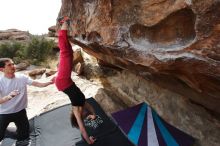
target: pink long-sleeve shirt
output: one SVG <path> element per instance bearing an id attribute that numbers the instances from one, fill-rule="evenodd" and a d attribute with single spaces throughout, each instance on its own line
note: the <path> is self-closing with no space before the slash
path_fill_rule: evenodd
<path id="1" fill-rule="evenodd" d="M 55 79 L 55 84 L 58 90 L 63 91 L 67 88 L 71 86 L 73 83 L 72 78 L 71 80 L 71 75 L 73 63 L 73 51 L 71 45 L 68 40 L 67 31 L 68 30 L 60 30 L 59 33 L 59 37 L 58 35 L 59 42 L 58 42 L 60 50 L 59 64 L 58 69 L 58 73 L 56 78 Z"/>

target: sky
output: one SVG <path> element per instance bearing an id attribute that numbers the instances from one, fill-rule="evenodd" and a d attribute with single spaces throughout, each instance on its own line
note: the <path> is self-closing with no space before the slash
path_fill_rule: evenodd
<path id="1" fill-rule="evenodd" d="M 18 29 L 24 31 L 29 31 L 31 34 L 35 34 L 39 35 L 48 33 L 48 28 L 56 24 L 56 19 L 58 15 L 61 5 L 61 1 L 63 0 L 0 0 L 0 30 L 12 29 L 13 28 Z"/>

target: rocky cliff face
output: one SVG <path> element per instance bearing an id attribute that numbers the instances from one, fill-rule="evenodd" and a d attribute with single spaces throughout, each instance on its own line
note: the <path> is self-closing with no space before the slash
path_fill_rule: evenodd
<path id="1" fill-rule="evenodd" d="M 139 0 L 135 1 L 127 0 L 122 0 L 118 1 L 114 0 L 63 0 L 62 8 L 59 15 L 67 15 L 71 17 L 72 23 L 72 34 L 83 41 L 84 46 L 84 50 L 102 61 L 133 72 L 162 86 L 186 96 L 186 97 L 212 111 L 219 113 L 220 97 L 220 43 L 220 2 L 216 0 L 208 0 L 204 1 L 198 0 Z"/>
<path id="2" fill-rule="evenodd" d="M 136 75 L 139 82 L 130 82 L 126 89 L 122 86 L 115 86 L 119 93 L 127 93 L 120 95 L 126 97 L 130 92 L 129 88 L 139 92 L 134 92 L 128 96 L 131 101 L 139 101 L 144 100 L 149 102 L 159 109 L 158 105 L 164 102 L 156 96 L 162 94 L 162 89 L 160 94 L 154 94 L 147 91 L 143 84 L 148 81 L 157 85 L 154 91 L 158 91 L 159 86 L 181 95 L 170 101 L 172 108 L 168 109 L 171 114 L 165 114 L 166 119 L 175 122 L 177 118 L 191 117 L 193 116 L 186 112 L 190 112 L 190 107 L 195 107 L 199 106 L 202 120 L 203 118 L 214 119 L 219 117 L 220 113 L 220 41 L 220 1 L 216 0 L 119 0 L 62 0 L 62 5 L 59 16 L 67 15 L 71 17 L 71 33 L 76 39 L 74 42 L 81 46 L 88 53 L 94 56 L 103 64 L 108 64 L 126 70 Z M 211 132 L 215 138 L 202 145 L 218 145 L 219 133 Z M 189 127 L 184 130 L 201 138 L 204 137 L 205 129 L 203 134 L 193 132 Z M 174 108 L 181 112 L 181 117 L 178 117 L 178 113 L 171 113 Z M 208 112 L 209 116 L 203 116 L 204 110 Z M 160 106 L 161 112 L 167 106 Z M 112 82 L 105 79 L 105 83 L 111 84 Z M 201 123 L 197 122 L 197 126 L 202 127 Z M 129 78 L 128 74 L 123 74 L 123 76 Z M 179 121 L 179 126 L 184 129 L 184 125 L 183 127 Z M 136 83 L 144 86 L 134 86 Z M 168 96 L 165 103 L 169 103 Z M 219 122 L 216 122 L 217 126 L 219 130 Z M 187 106 L 181 107 L 187 102 Z M 147 93 L 145 98 L 143 93 Z M 196 120 L 191 120 L 191 122 L 196 122 Z M 194 116 L 198 115 L 195 111 Z M 139 98 L 133 98 L 135 97 L 143 96 Z M 182 108 L 189 110 L 180 110 Z M 188 124 L 191 124 L 189 119 Z"/>

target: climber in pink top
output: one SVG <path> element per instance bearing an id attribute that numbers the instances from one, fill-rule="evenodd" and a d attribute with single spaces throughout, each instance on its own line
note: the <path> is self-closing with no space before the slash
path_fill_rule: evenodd
<path id="1" fill-rule="evenodd" d="M 88 136 L 87 132 L 85 128 L 83 120 L 84 118 L 91 119 L 95 119 L 95 113 L 93 107 L 87 102 L 86 102 L 84 94 L 81 91 L 75 84 L 71 78 L 71 75 L 73 63 L 73 51 L 67 35 L 67 30 L 69 25 L 70 19 L 67 17 L 60 17 L 62 18 L 58 19 L 59 23 L 63 26 L 61 26 L 61 30 L 59 32 L 59 38 L 58 36 L 59 42 L 60 54 L 58 70 L 57 76 L 55 78 L 55 84 L 57 88 L 59 91 L 63 91 L 68 96 L 70 100 L 72 105 L 71 120 L 72 126 L 79 128 L 81 132 L 83 137 L 88 144 L 92 144 L 94 143 L 96 139 L 92 136 Z"/>

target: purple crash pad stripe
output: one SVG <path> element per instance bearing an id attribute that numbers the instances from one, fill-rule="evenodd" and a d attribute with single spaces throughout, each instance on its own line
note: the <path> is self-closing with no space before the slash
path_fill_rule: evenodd
<path id="1" fill-rule="evenodd" d="M 174 127 L 161 118 L 160 117 L 161 121 L 165 124 L 164 125 L 169 131 L 176 140 L 179 145 L 182 146 L 192 146 L 195 141 L 195 139 L 189 135 L 178 129 Z"/>
<path id="2" fill-rule="evenodd" d="M 132 126 L 128 134 L 128 138 L 136 145 L 138 145 L 139 138 L 141 134 L 143 125 L 144 124 L 144 120 L 147 110 L 147 104 L 142 104 L 142 106 L 137 116 L 135 121 Z"/>
<path id="3" fill-rule="evenodd" d="M 160 131 L 156 123 L 155 122 L 154 120 L 155 129 L 157 134 L 157 138 L 160 146 L 167 146 L 165 141 L 164 140 Z"/>
<path id="4" fill-rule="evenodd" d="M 113 118 L 114 118 L 121 129 L 122 129 L 127 135 L 132 126 L 141 108 L 142 104 L 139 104 L 135 106 L 118 112 L 112 114 Z"/>
<path id="5" fill-rule="evenodd" d="M 152 110 L 153 117 L 155 122 L 160 130 L 161 133 L 165 141 L 168 146 L 179 146 L 179 145 L 176 141 L 172 135 L 164 125 L 164 123 L 160 120 L 159 116 L 156 112 Z"/>
<path id="6" fill-rule="evenodd" d="M 146 114 L 144 121 L 144 125 L 143 125 L 141 134 L 139 139 L 138 146 L 147 146 L 147 140 L 148 142 L 147 135 L 147 123 L 148 125 L 147 120 L 147 116 Z"/>

